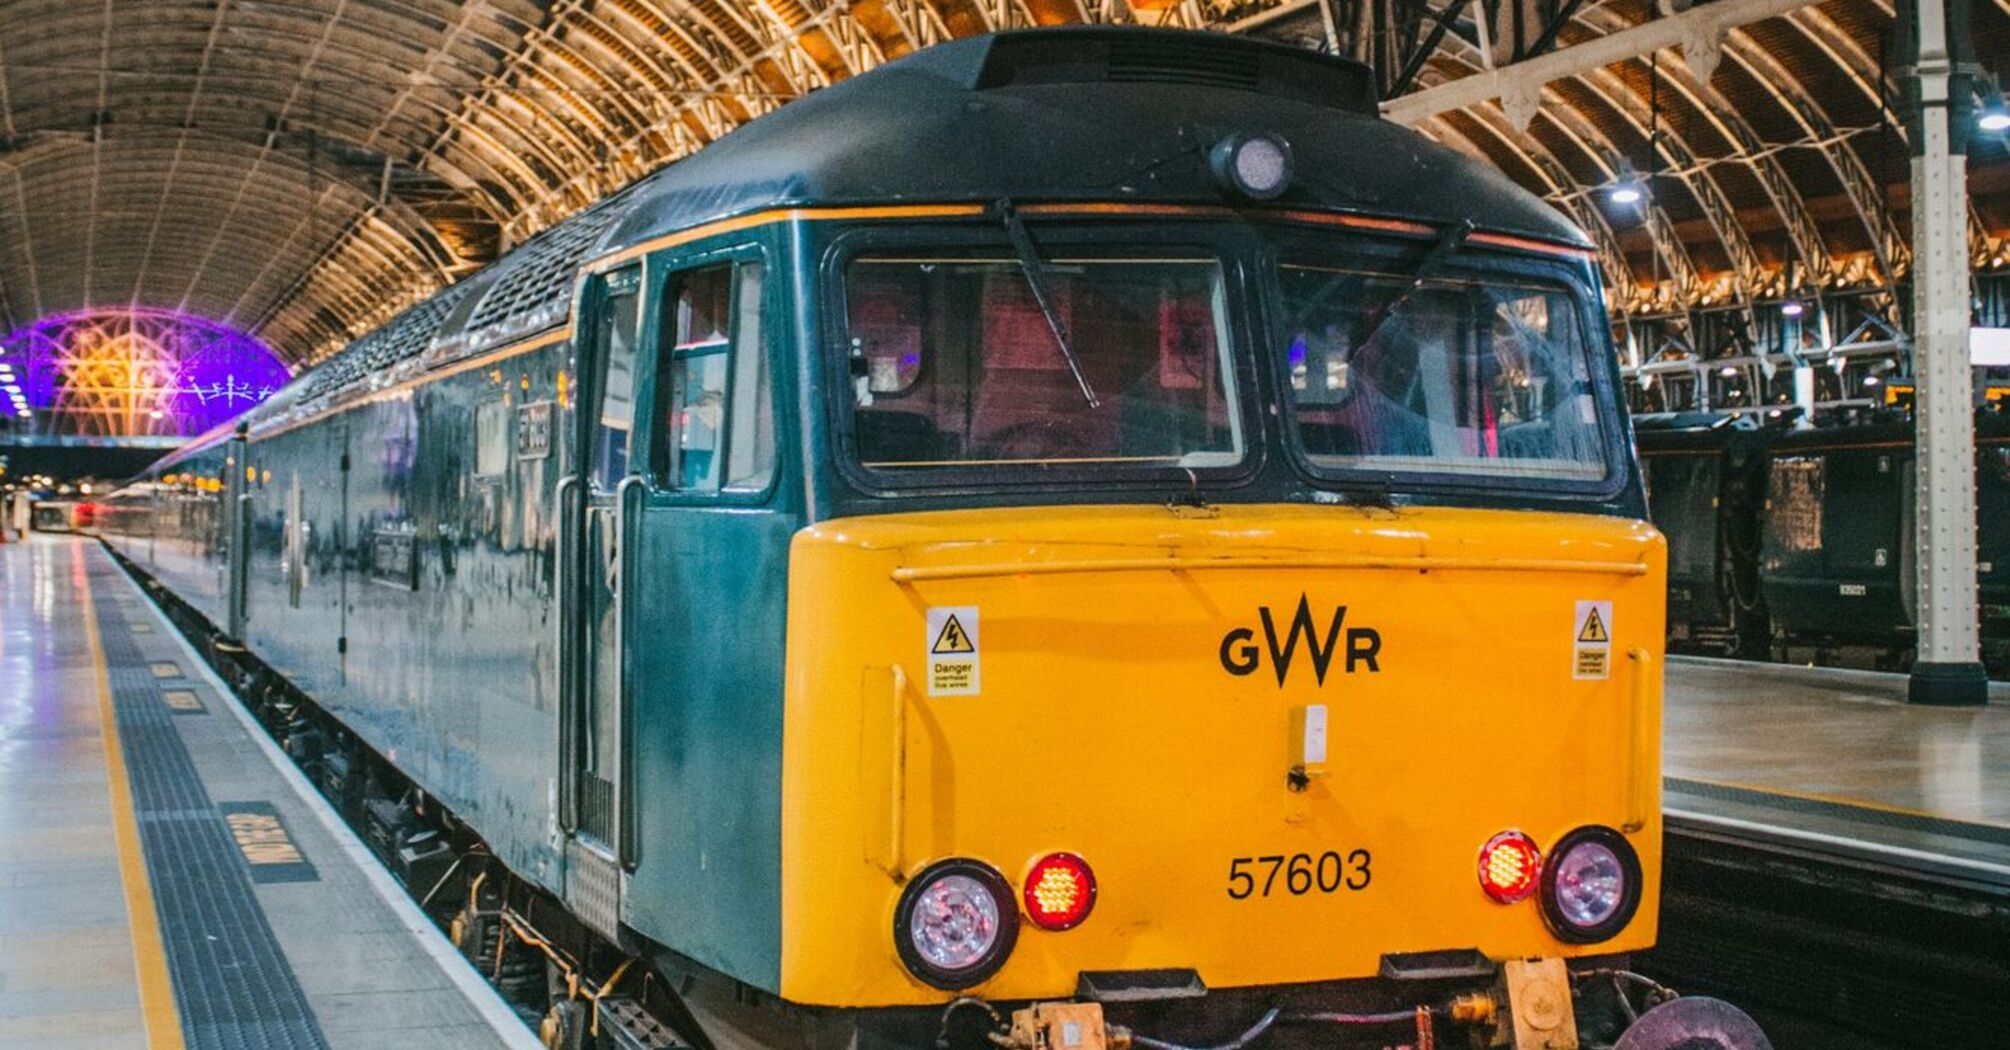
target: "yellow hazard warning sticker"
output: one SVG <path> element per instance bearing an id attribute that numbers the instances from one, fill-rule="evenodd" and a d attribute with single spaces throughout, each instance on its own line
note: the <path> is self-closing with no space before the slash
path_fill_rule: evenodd
<path id="1" fill-rule="evenodd" d="M 930 696 L 977 695 L 980 691 L 981 652 L 979 636 L 979 613 L 977 607 L 930 607 L 926 615 L 927 691 Z"/>
<path id="2" fill-rule="evenodd" d="M 1612 601 L 1578 600 L 1573 623 L 1573 678 L 1580 680 L 1601 680 L 1610 678 L 1612 642 Z"/>

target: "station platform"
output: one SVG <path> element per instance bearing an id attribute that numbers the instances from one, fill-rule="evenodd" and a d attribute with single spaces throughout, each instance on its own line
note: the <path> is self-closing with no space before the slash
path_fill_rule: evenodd
<path id="1" fill-rule="evenodd" d="M 535 1047 L 533 1035 L 414 905 L 93 539 L 35 536 L 0 546 L 0 1047 L 83 1048 L 357 1050 Z"/>
<path id="2" fill-rule="evenodd" d="M 1667 662 L 1664 731 L 1664 805 L 1670 829 L 1699 828 L 1775 838 L 1812 852 L 2010 892 L 2010 684 L 1992 683 L 1990 704 L 1970 709 L 1907 704 L 1905 675 L 1675 656 Z"/>

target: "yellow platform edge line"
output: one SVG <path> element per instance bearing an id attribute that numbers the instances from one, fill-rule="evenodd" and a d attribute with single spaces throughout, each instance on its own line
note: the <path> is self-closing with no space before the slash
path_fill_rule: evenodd
<path id="1" fill-rule="evenodd" d="M 1670 778 L 1717 787 L 1735 789 L 1760 794 L 1769 794 L 1806 801 L 1820 802 L 1905 816 L 1924 818 L 1954 824 L 1966 824 L 2010 830 L 2010 824 L 1983 817 L 1965 816 L 1924 810 L 1849 796 L 1800 790 L 1775 786 L 1679 774 L 1667 774 Z"/>
<path id="2" fill-rule="evenodd" d="M 99 713 L 121 878 L 129 920 L 143 1024 L 150 1050 L 184 1050 L 184 1037 L 159 926 L 158 914 L 133 809 L 131 786 L 115 721 L 107 666 L 84 561 L 86 557 L 82 544 L 72 547 L 73 563 L 81 580 L 83 615 L 89 648 L 96 675 Z"/>

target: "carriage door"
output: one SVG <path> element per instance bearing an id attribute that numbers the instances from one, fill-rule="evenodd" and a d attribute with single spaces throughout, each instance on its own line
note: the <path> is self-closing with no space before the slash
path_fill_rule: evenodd
<path id="1" fill-rule="evenodd" d="M 589 338 L 580 348 L 579 362 L 586 389 L 578 458 L 564 487 L 563 514 L 568 517 L 560 554 L 568 563 L 561 603 L 566 607 L 562 669 L 568 692 L 563 726 L 567 823 L 574 834 L 568 860 L 567 896 L 590 922 L 609 933 L 618 919 L 619 867 L 624 832 L 622 815 L 624 701 L 622 622 L 624 504 L 639 480 L 630 467 L 630 441 L 635 417 L 636 349 L 642 317 L 640 266 L 630 266 L 597 278 L 589 292 Z"/>

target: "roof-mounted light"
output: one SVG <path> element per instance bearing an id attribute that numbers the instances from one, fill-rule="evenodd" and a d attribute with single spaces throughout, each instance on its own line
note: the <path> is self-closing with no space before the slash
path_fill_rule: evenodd
<path id="1" fill-rule="evenodd" d="M 1288 142 L 1277 134 L 1236 132 L 1220 140 L 1209 153 L 1209 167 L 1216 180 L 1227 191 L 1253 200 L 1271 200 L 1283 194 L 1290 184 L 1293 176 L 1293 156 Z"/>

